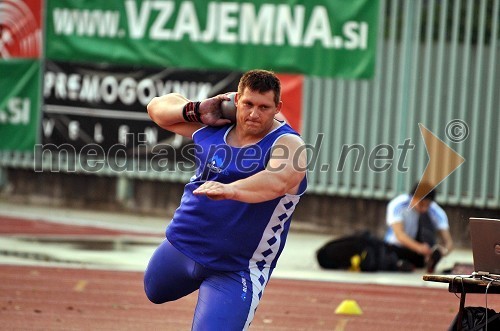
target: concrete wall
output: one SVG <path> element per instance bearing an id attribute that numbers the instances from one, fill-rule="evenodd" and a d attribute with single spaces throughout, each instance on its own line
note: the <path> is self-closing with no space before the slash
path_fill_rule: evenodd
<path id="1" fill-rule="evenodd" d="M 109 177 L 60 173 L 36 173 L 29 170 L 7 169 L 7 183 L 0 192 L 0 198 L 4 201 L 29 204 L 82 209 L 93 209 L 124 212 L 170 217 L 178 206 L 183 191 L 184 183 L 130 180 L 121 182 L 117 177 Z M 330 234 L 334 237 L 349 234 L 355 231 L 368 229 L 381 238 L 385 231 L 385 210 L 387 201 L 305 194 L 295 212 L 293 228 Z M 457 247 L 469 247 L 470 243 L 467 222 L 470 216 L 499 218 L 500 210 L 489 210 L 443 206 L 449 216 L 451 231 Z"/>

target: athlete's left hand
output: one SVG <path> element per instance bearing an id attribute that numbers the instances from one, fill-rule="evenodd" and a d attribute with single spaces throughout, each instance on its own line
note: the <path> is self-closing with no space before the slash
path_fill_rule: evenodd
<path id="1" fill-rule="evenodd" d="M 232 199 L 235 195 L 235 191 L 231 186 L 217 182 L 213 181 L 207 181 L 199 187 L 192 192 L 196 195 L 205 195 L 209 198 L 215 200 Z"/>

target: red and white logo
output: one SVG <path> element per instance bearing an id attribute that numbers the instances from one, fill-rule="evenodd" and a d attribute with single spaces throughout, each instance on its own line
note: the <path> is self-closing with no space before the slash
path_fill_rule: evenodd
<path id="1" fill-rule="evenodd" d="M 15 58 L 39 58 L 41 55 L 41 41 L 42 37 L 41 20 L 41 11 L 42 5 L 40 0 L 0 0 L 0 58 L 4 59 Z"/>

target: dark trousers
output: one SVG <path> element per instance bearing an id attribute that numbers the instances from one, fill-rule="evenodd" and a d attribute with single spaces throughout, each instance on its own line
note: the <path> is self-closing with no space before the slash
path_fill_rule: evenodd
<path id="1" fill-rule="evenodd" d="M 413 251 L 407 248 L 394 245 L 387 245 L 389 251 L 395 253 L 398 257 L 399 259 L 408 261 L 412 264 L 417 268 L 423 268 L 425 265 L 425 256 L 424 256 Z"/>

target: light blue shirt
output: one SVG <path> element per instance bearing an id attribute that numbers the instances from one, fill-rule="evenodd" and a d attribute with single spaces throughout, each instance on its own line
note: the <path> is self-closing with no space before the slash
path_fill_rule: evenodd
<path id="1" fill-rule="evenodd" d="M 391 226 L 396 223 L 402 222 L 403 224 L 404 230 L 407 235 L 414 239 L 416 238 L 418 230 L 419 214 L 414 208 L 409 208 L 412 196 L 408 194 L 401 194 L 389 202 L 386 215 L 386 222 L 388 229 L 384 239 L 386 243 L 401 246 L 401 244 L 396 237 L 394 232 Z M 448 219 L 445 211 L 434 201 L 430 204 L 428 213 L 432 223 L 436 230 L 445 230 L 449 229 Z"/>

